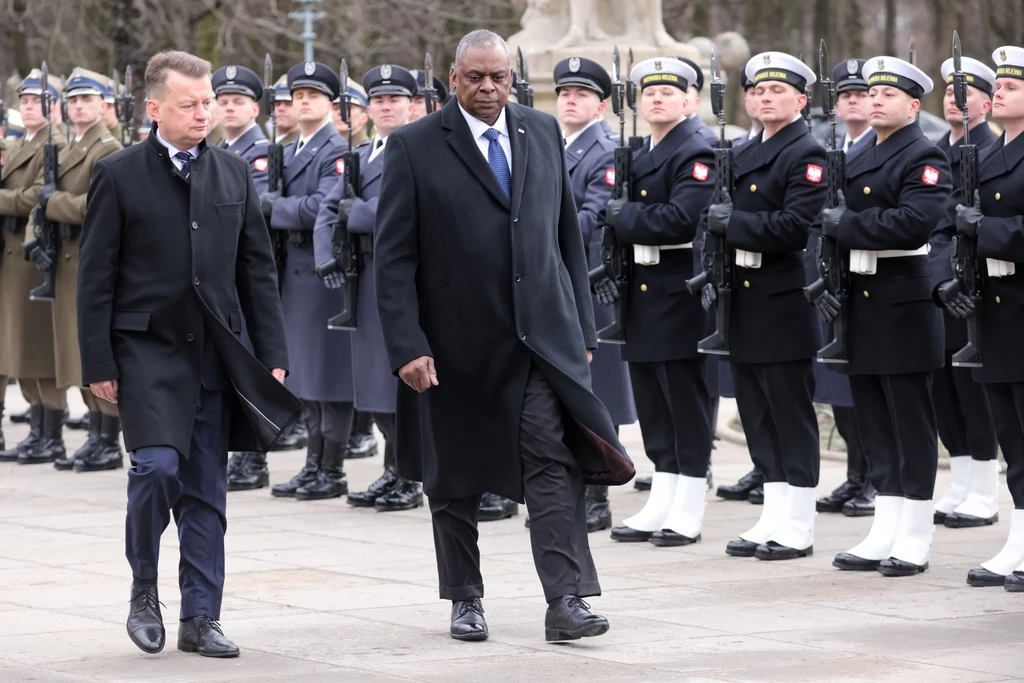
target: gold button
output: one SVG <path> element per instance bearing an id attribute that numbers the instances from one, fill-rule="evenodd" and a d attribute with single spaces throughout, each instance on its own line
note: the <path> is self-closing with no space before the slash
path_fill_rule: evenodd
<path id="1" fill-rule="evenodd" d="M 1001 303 L 1001 298 L 998 296 L 995 297 L 995 301 L 997 304 Z"/>
<path id="2" fill-rule="evenodd" d="M 749 288 L 750 286 L 750 285 L 749 281 L 745 280 L 743 283 L 743 284 L 745 288 Z"/>
<path id="3" fill-rule="evenodd" d="M 751 184 L 750 187 L 750 192 L 755 192 L 757 191 L 757 187 L 756 184 Z"/>
<path id="4" fill-rule="evenodd" d="M 647 195 L 646 189 L 641 191 L 641 196 L 644 197 L 648 196 Z"/>
<path id="5" fill-rule="evenodd" d="M 863 192 L 865 195 L 869 195 L 871 192 L 871 188 L 866 186 L 865 188 L 864 186 Z"/>
<path id="6" fill-rule="evenodd" d="M 869 292 L 866 290 L 863 291 L 863 296 L 866 298 L 870 297 L 869 296 Z"/>
<path id="7" fill-rule="evenodd" d="M 997 201 L 1001 199 L 1001 193 L 997 192 L 995 195 L 995 200 L 997 200 Z"/>
<path id="8" fill-rule="evenodd" d="M 645 284 L 641 284 L 640 289 L 642 292 L 646 292 L 648 289 L 647 285 Z"/>

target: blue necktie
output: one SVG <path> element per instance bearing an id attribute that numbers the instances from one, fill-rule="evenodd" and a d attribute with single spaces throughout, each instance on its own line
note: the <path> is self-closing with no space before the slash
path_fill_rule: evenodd
<path id="1" fill-rule="evenodd" d="M 483 134 L 489 140 L 488 153 L 488 162 L 495 176 L 507 197 L 510 197 L 511 179 L 507 158 L 501 146 L 498 141 L 500 134 L 495 128 L 490 128 Z"/>
<path id="2" fill-rule="evenodd" d="M 190 163 L 193 157 L 187 152 L 178 152 L 173 156 L 182 162 L 181 172 L 185 179 L 188 180 L 190 175 Z"/>

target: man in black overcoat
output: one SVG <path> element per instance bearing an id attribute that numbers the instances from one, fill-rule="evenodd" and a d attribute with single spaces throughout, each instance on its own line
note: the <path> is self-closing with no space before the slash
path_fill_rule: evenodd
<path id="1" fill-rule="evenodd" d="M 507 102 L 512 79 L 505 41 L 489 31 L 474 31 L 461 40 L 450 77 L 457 95 L 443 109 L 397 130 L 389 138 L 376 224 L 375 273 L 381 322 L 391 367 L 401 377 L 397 405 L 397 454 L 401 475 L 424 482 L 432 513 L 442 599 L 453 600 L 451 635 L 457 639 L 482 640 L 488 636 L 480 600 L 484 594 L 477 543 L 478 502 L 483 491 L 527 503 L 535 563 L 549 604 L 545 626 L 548 641 L 599 635 L 608 629 L 607 619 L 591 613 L 582 598 L 601 593 L 585 530 L 584 483 L 622 485 L 634 476 L 634 468 L 618 439 L 608 411 L 592 392 L 589 358 L 597 342 L 584 250 L 564 155 L 561 131 L 554 117 Z"/>
<path id="2" fill-rule="evenodd" d="M 162 650 L 165 636 L 156 587 L 160 537 L 173 514 L 179 534 L 181 606 L 177 648 L 209 657 L 237 657 L 239 649 L 224 636 L 218 623 L 223 592 L 227 450 L 267 451 L 287 424 L 297 417 L 300 402 L 283 387 L 287 355 L 275 267 L 269 237 L 247 161 L 206 143 L 213 97 L 209 62 L 180 51 L 155 55 L 146 67 L 147 111 L 153 122 L 153 133 L 146 141 L 104 159 L 95 166 L 83 229 L 78 294 L 78 319 L 84 383 L 99 397 L 118 404 L 129 458 L 126 553 L 133 575 L 128 634 L 148 654 Z M 254 351 L 249 353 L 239 340 L 243 314 Z"/>

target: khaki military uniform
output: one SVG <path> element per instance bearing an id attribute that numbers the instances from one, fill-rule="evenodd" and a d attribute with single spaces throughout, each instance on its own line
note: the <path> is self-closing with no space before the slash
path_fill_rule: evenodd
<path id="1" fill-rule="evenodd" d="M 55 367 L 51 303 L 42 301 L 30 301 L 29 292 L 43 283 L 43 274 L 30 262 L 25 259 L 21 244 L 34 236 L 28 218 L 36 205 L 42 181 L 43 149 L 48 137 L 44 127 L 29 142 L 24 138 L 7 141 L 0 184 L 0 226 L 4 245 L 0 251 L 0 377 L 12 376 L 22 379 L 43 379 L 55 377 Z M 53 141 L 63 148 L 65 138 L 59 126 L 53 126 Z"/>
<path id="2" fill-rule="evenodd" d="M 210 146 L 218 146 L 225 138 L 225 133 L 222 125 L 218 125 L 211 129 L 206 139 L 207 144 Z"/>
<path id="3" fill-rule="evenodd" d="M 124 134 L 123 128 L 120 122 L 116 122 L 112 127 L 108 128 L 110 134 L 119 144 L 122 141 Z"/>
<path id="4" fill-rule="evenodd" d="M 102 123 L 98 123 L 87 131 L 80 141 L 69 144 L 59 155 L 58 191 L 53 194 L 47 205 L 47 218 L 61 224 L 61 241 L 55 283 L 56 296 L 52 306 L 51 334 L 55 338 L 57 387 L 62 388 L 82 385 L 76 304 L 79 261 L 80 231 L 86 214 L 86 201 L 94 163 L 122 149 L 120 144 Z"/>

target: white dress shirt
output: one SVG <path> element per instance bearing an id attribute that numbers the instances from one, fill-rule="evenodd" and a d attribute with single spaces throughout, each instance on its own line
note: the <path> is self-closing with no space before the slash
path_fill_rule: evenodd
<path id="1" fill-rule="evenodd" d="M 306 144 L 327 125 L 333 125 L 332 121 L 329 117 L 321 127 L 317 129 L 314 133 L 306 137 L 300 136 L 297 141 L 296 151 L 296 155 L 301 152 Z"/>
<path id="2" fill-rule="evenodd" d="M 489 164 L 488 151 L 490 141 L 483 135 L 489 128 L 493 128 L 499 132 L 498 141 L 505 155 L 511 174 L 512 164 L 512 156 L 509 136 L 504 108 L 502 108 L 498 118 L 493 126 L 489 126 L 484 122 L 466 112 L 459 103 L 459 109 L 469 126 L 472 135 L 483 157 Z"/>
<path id="3" fill-rule="evenodd" d="M 371 163 L 378 155 L 385 150 L 387 137 L 380 137 L 378 133 L 373 139 L 372 143 L 372 149 L 367 161 L 367 164 Z"/>
<path id="4" fill-rule="evenodd" d="M 188 150 L 180 150 L 168 143 L 160 134 L 158 128 L 156 134 L 157 140 L 168 150 L 170 159 L 178 171 L 181 171 L 183 166 L 183 162 L 175 157 L 174 155 L 182 151 L 187 151 L 193 158 L 196 158 L 198 154 L 198 146 L 194 146 Z"/>
<path id="5" fill-rule="evenodd" d="M 855 138 L 850 138 L 849 134 L 844 135 L 844 140 L 843 149 L 844 153 L 849 151 L 850 147 L 859 142 L 873 129 L 869 125 L 860 135 Z"/>

